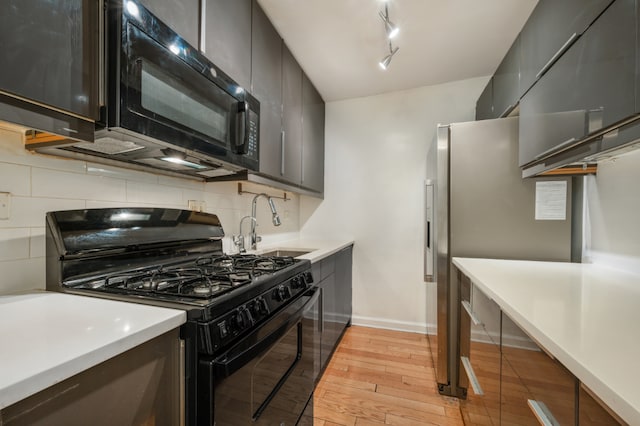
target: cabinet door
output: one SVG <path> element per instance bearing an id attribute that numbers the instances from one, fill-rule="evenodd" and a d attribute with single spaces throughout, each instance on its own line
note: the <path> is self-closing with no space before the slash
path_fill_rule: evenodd
<path id="1" fill-rule="evenodd" d="M 460 352 L 460 369 L 459 387 L 467 388 L 467 398 L 460 401 L 461 414 L 466 424 L 500 424 L 500 373 L 501 365 L 500 342 L 500 307 L 471 283 L 470 279 L 458 270 L 459 289 L 462 302 L 460 313 L 460 331 L 461 335 Z"/>
<path id="2" fill-rule="evenodd" d="M 324 186 L 324 138 L 325 106 L 324 101 L 307 76 L 303 72 L 302 103 L 302 176 L 301 185 L 318 192 L 323 192 Z"/>
<path id="3" fill-rule="evenodd" d="M 206 0 L 204 11 L 203 22 L 205 35 L 204 52 L 207 57 L 241 86 L 249 91 L 251 82 L 251 70 L 252 36 L 251 32 L 252 12 L 252 0 Z"/>
<path id="4" fill-rule="evenodd" d="M 520 95 L 524 94 L 535 82 L 543 69 L 562 48 L 566 44 L 567 46 L 583 33 L 612 0 L 540 0 L 525 25 L 521 33 L 521 44 L 522 48 L 521 63 L 521 78 Z"/>
<path id="5" fill-rule="evenodd" d="M 351 323 L 352 309 L 352 247 L 347 247 L 339 252 L 334 256 L 335 260 L 335 264 L 337 307 L 339 312 L 340 333 Z"/>
<path id="6" fill-rule="evenodd" d="M 94 120 L 98 119 L 98 84 L 99 2 L 84 0 L 50 1 L 44 0 L 5 0 L 0 3 L 0 38 L 5 46 L 0 57 L 0 91 L 28 99 Z"/>
<path id="7" fill-rule="evenodd" d="M 571 425 L 575 424 L 577 379 L 563 366 L 556 360 L 546 353 L 521 330 L 508 316 L 503 313 L 502 318 L 502 346 L 503 362 L 501 378 L 504 377 L 502 413 L 502 422 L 506 424 L 522 425 L 536 425 L 539 418 L 545 417 L 550 420 L 550 424 Z"/>
<path id="8" fill-rule="evenodd" d="M 569 144 L 618 121 L 633 113 L 635 109 L 635 96 L 630 88 L 635 87 L 635 63 L 636 23 L 637 17 L 634 0 L 617 0 L 601 16 L 529 91 L 520 101 L 519 162 L 521 166 L 549 155 Z"/>
<path id="9" fill-rule="evenodd" d="M 478 99 L 476 103 L 476 111 L 475 120 L 481 120 L 490 119 L 495 117 L 493 113 L 493 76 L 489 81 Z"/>
<path id="10" fill-rule="evenodd" d="M 621 419 L 608 407 L 603 403 L 585 386 L 581 383 L 579 390 L 579 399 L 578 404 L 579 408 L 578 419 L 579 419 L 578 424 L 582 426 L 612 426 L 625 425 L 626 423 Z"/>
<path id="11" fill-rule="evenodd" d="M 517 104 L 520 98 L 520 92 L 519 88 L 520 82 L 520 40 L 518 36 L 498 67 L 493 77 L 493 115 L 496 117 L 503 117 L 508 115 Z"/>
<path id="12" fill-rule="evenodd" d="M 199 36 L 198 32 L 199 24 L 199 0 L 183 0 L 179 1 L 171 0 L 139 0 L 148 10 L 184 39 L 192 46 L 198 48 L 198 44 Z"/>
<path id="13" fill-rule="evenodd" d="M 252 93 L 260 102 L 260 140 L 259 144 L 260 156 L 259 171 L 269 176 L 280 177 L 282 155 L 281 154 L 282 108 L 282 41 L 279 35 L 257 2 L 254 0 L 252 15 Z"/>
<path id="14" fill-rule="evenodd" d="M 282 109 L 283 113 L 282 161 L 280 173 L 281 177 L 288 182 L 296 184 L 300 184 L 301 180 L 301 151 L 302 127 L 301 123 L 302 111 L 302 71 L 299 65 L 286 45 L 283 44 L 283 71 L 282 75 L 283 85 Z"/>
<path id="15" fill-rule="evenodd" d="M 326 367 L 326 365 L 337 343 L 340 336 L 340 329 L 337 317 L 338 305 L 337 307 L 336 283 L 335 274 L 331 274 L 322 281 L 319 285 L 321 292 L 321 315 L 320 319 L 321 337 L 321 345 L 320 356 L 322 368 Z"/>

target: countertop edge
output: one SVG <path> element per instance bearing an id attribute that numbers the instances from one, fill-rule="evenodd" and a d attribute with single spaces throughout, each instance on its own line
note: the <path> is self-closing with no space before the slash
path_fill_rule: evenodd
<path id="1" fill-rule="evenodd" d="M 275 249 L 292 250 L 311 250 L 309 253 L 296 257 L 300 259 L 307 259 L 315 263 L 336 253 L 345 248 L 355 244 L 354 240 L 346 239 L 328 239 L 306 238 L 302 237 L 297 239 L 283 241 L 262 246 L 254 252 L 258 254 L 263 252 Z"/>
<path id="2" fill-rule="evenodd" d="M 177 328 L 186 322 L 186 312 L 172 309 L 144 306 L 148 308 L 163 310 L 165 317 L 157 321 L 153 324 L 121 338 L 110 341 L 105 344 L 74 356 L 61 363 L 57 364 L 10 384 L 0 389 L 0 410 L 31 396 L 45 389 L 123 353 L 152 339 Z M 100 299 L 107 303 L 114 303 L 114 309 L 116 303 L 129 303 L 112 301 Z"/>
<path id="3" fill-rule="evenodd" d="M 466 275 L 488 296 L 498 304 L 503 311 L 534 340 L 542 346 L 592 391 L 620 417 L 631 424 L 640 424 L 640 408 L 635 407 L 623 398 L 596 376 L 591 371 L 568 353 L 556 342 L 546 335 L 516 310 L 498 294 L 492 290 L 490 283 L 486 283 L 465 264 L 465 260 L 481 261 L 486 260 L 493 262 L 497 259 L 473 259 L 454 257 L 451 262 Z M 581 264 L 574 263 L 570 265 L 579 265 L 583 267 L 594 268 L 593 264 Z M 559 262 L 538 262 L 542 264 L 546 263 L 555 264 Z"/>

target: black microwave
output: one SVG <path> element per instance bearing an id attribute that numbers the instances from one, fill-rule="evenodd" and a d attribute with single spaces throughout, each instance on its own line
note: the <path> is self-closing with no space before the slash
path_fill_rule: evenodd
<path id="1" fill-rule="evenodd" d="M 257 170 L 259 158 L 259 102 L 214 64 L 135 0 L 108 0 L 106 18 L 106 105 L 96 132 L 95 142 L 75 144 L 64 149 L 117 161 L 123 161 L 146 168 L 206 178 L 230 174 L 243 170 Z"/>

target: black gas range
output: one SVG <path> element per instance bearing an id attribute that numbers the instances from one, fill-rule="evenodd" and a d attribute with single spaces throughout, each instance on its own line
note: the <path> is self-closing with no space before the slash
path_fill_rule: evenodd
<path id="1" fill-rule="evenodd" d="M 254 255 L 226 255 L 222 249 L 223 230 L 217 215 L 176 209 L 152 208 L 109 208 L 50 212 L 46 215 L 46 289 L 186 310 L 187 322 L 181 329 L 186 355 L 185 390 L 186 424 L 201 425 L 262 423 L 295 424 L 302 414 L 298 406 L 292 413 L 283 413 L 276 400 L 280 397 L 288 399 L 286 386 L 302 387 L 304 396 L 303 408 L 313 390 L 313 381 L 297 382 L 291 378 L 296 369 L 311 371 L 317 368 L 314 350 L 319 344 L 317 330 L 319 295 L 313 285 L 310 261 L 288 257 L 265 257 Z M 247 401 L 227 400 L 225 385 L 237 388 L 247 387 Z M 277 362 L 265 362 L 271 352 L 278 353 Z M 259 394 L 252 393 L 257 380 L 261 381 Z M 251 380 L 245 383 L 246 369 L 253 371 Z M 238 417 L 238 408 L 243 406 L 246 412 Z M 234 407 L 229 415 L 225 414 L 227 405 Z M 279 367 L 281 376 L 272 376 Z"/>

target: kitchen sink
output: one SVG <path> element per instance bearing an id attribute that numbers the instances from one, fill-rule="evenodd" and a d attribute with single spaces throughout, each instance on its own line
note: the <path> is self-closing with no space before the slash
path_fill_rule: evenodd
<path id="1" fill-rule="evenodd" d="M 262 253 L 259 254 L 262 256 L 283 256 L 296 257 L 310 253 L 313 250 L 297 250 L 279 249 L 275 249 L 277 250 L 273 250 Z"/>

